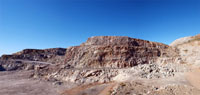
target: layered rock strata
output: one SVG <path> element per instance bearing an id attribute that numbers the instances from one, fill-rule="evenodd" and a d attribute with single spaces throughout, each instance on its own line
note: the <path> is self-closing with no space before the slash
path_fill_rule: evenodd
<path id="1" fill-rule="evenodd" d="M 166 62 L 164 61 L 171 61 L 171 62 L 175 61 L 178 55 L 175 49 L 172 48 L 167 45 L 160 43 L 152 42 L 144 40 L 136 39 L 128 37 L 108 36 L 100 36 L 96 37 L 92 37 L 87 40 L 88 41 L 84 43 L 79 46 L 76 46 L 68 48 L 65 57 L 65 64 L 68 64 L 78 68 L 89 67 L 95 68 L 108 67 L 117 68 L 132 67 L 139 64 L 145 64 L 154 63 L 158 61 Z M 157 59 L 160 58 L 159 60 Z"/>

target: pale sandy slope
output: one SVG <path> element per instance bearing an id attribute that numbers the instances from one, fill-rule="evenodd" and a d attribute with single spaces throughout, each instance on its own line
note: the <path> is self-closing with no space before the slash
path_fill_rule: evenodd
<path id="1" fill-rule="evenodd" d="M 169 45 L 176 48 L 179 50 L 179 53 L 181 57 L 184 62 L 191 65 L 192 70 L 191 72 L 187 72 L 185 75 L 186 78 L 190 84 L 196 88 L 200 89 L 200 68 L 199 70 L 200 64 L 200 33 L 199 35 L 186 37 L 181 38 L 176 40 L 171 44 Z M 198 94 L 200 95 L 200 93 Z"/>

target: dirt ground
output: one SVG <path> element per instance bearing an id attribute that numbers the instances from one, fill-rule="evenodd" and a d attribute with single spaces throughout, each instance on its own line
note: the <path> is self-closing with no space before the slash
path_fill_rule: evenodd
<path id="1" fill-rule="evenodd" d="M 38 80 L 30 78 L 29 78 L 31 71 L 14 71 L 12 72 L 0 72 L 0 95 L 60 95 L 60 94 L 62 91 L 62 89 L 66 89 L 68 87 L 61 86 L 57 86 L 53 84 L 50 82 Z"/>
<path id="2" fill-rule="evenodd" d="M 152 80 L 147 79 L 141 80 L 143 79 L 134 79 L 124 82 L 120 82 L 98 83 L 86 84 L 82 85 L 68 84 L 56 85 L 52 82 L 45 81 L 36 79 L 30 78 L 31 71 L 18 71 L 0 72 L 0 95 L 110 95 L 115 91 L 113 90 L 117 91 L 112 95 L 137 95 L 146 93 L 145 95 L 176 95 L 200 95 L 200 69 L 195 69 L 191 72 L 190 72 L 183 74 L 176 74 L 176 77 L 167 78 L 163 79 L 150 79 Z"/>
<path id="3" fill-rule="evenodd" d="M 200 91 L 200 75 L 199 77 L 200 73 L 200 69 L 198 68 L 195 69 L 191 72 L 186 73 L 186 78 L 190 84 L 196 88 L 198 88 Z"/>
<path id="4" fill-rule="evenodd" d="M 69 89 L 63 92 L 62 95 L 110 95 L 110 92 L 117 83 L 113 82 L 109 82 L 111 83 L 96 83 L 88 84 L 80 86 L 74 87 L 76 88 Z"/>
<path id="5" fill-rule="evenodd" d="M 12 71 L 7 72 L 7 71 L 5 72 L 0 72 L 0 95 L 108 95 L 108 93 L 110 90 L 114 85 L 113 83 L 96 83 L 83 85 L 69 84 L 56 85 L 52 82 L 45 81 L 36 79 L 30 78 L 31 71 Z"/>

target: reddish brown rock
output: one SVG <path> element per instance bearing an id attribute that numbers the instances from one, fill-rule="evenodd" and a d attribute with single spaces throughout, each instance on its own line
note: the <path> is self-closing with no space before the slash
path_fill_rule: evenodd
<path id="1" fill-rule="evenodd" d="M 96 68 L 107 67 L 118 68 L 131 67 L 140 64 L 147 64 L 152 63 L 157 61 L 157 58 L 164 57 L 174 57 L 178 55 L 175 50 L 170 47 L 167 45 L 160 43 L 147 41 L 145 40 L 136 39 L 128 37 L 114 36 L 100 36 L 98 37 L 92 37 L 88 39 L 86 43 L 81 44 L 80 46 L 76 46 L 68 48 L 66 53 L 65 60 L 65 64 L 69 64 L 75 67 L 81 68 L 84 67 L 89 67 Z"/>

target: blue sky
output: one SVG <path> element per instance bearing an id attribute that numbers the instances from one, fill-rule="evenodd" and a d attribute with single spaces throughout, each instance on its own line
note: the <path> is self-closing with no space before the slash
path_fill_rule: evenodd
<path id="1" fill-rule="evenodd" d="M 87 40 L 88 37 L 95 36 L 126 36 L 164 43 L 169 44 L 174 40 L 181 37 L 195 35 L 200 33 L 200 0 L 0 0 L 0 54 L 6 54 L 13 53 L 26 48 L 42 48 L 66 47 L 78 45 Z"/>

